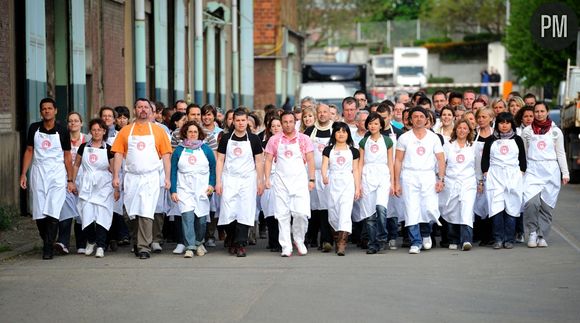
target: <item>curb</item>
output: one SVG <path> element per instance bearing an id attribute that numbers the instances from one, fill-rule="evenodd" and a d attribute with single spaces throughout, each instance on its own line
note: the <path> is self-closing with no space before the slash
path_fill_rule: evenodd
<path id="1" fill-rule="evenodd" d="M 30 252 L 36 247 L 37 247 L 37 242 L 31 242 L 24 245 L 22 245 L 18 247 L 13 250 L 0 253 L 0 262 L 2 262 Z"/>

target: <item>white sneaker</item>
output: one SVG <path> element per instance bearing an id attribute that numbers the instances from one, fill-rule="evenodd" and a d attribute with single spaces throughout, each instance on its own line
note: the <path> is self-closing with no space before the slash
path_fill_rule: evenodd
<path id="1" fill-rule="evenodd" d="M 172 253 L 175 254 L 182 254 L 185 250 L 185 245 L 181 244 L 177 244 L 176 248 L 174 249 Z"/>
<path id="2" fill-rule="evenodd" d="M 92 254 L 94 251 L 95 244 L 93 244 L 87 243 L 86 246 L 85 251 L 85 255 L 88 256 L 92 255 Z"/>
<path id="3" fill-rule="evenodd" d="M 96 252 L 95 257 L 98 258 L 103 258 L 104 256 L 104 249 L 100 247 L 96 249 Z"/>
<path id="4" fill-rule="evenodd" d="M 186 250 L 184 256 L 184 258 L 193 258 L 193 250 Z"/>
<path id="5" fill-rule="evenodd" d="M 469 242 L 464 242 L 462 246 L 462 251 L 468 251 L 472 249 L 472 244 Z"/>
<path id="6" fill-rule="evenodd" d="M 216 240 L 211 238 L 204 244 L 208 247 L 216 247 L 215 241 Z"/>
<path id="7" fill-rule="evenodd" d="M 426 237 L 422 239 L 423 247 L 423 249 L 428 250 L 432 248 L 432 242 L 431 237 Z"/>
<path id="8" fill-rule="evenodd" d="M 77 254 L 82 254 L 84 255 L 86 251 L 86 249 L 84 248 L 78 248 L 77 250 Z"/>
<path id="9" fill-rule="evenodd" d="M 456 250 L 458 249 L 458 245 L 456 244 L 450 244 L 448 248 L 451 250 Z"/>
<path id="10" fill-rule="evenodd" d="M 411 246 L 409 250 L 409 254 L 419 254 L 420 252 L 420 247 L 418 246 Z"/>
<path id="11" fill-rule="evenodd" d="M 283 249 L 281 253 L 281 257 L 291 257 L 292 255 L 292 249 L 286 250 Z"/>
<path id="12" fill-rule="evenodd" d="M 296 248 L 299 255 L 302 256 L 306 255 L 308 252 L 308 251 L 304 243 L 303 242 L 299 243 L 295 241 L 294 240 L 294 244 Z"/>
<path id="13" fill-rule="evenodd" d="M 200 245 L 196 250 L 195 254 L 198 256 L 204 256 L 206 253 L 206 251 L 204 247 L 202 246 L 204 245 Z"/>
<path id="14" fill-rule="evenodd" d="M 390 240 L 389 240 L 388 244 L 389 246 L 389 250 L 397 250 L 396 240 L 392 239 Z"/>
<path id="15" fill-rule="evenodd" d="M 548 245 L 545 239 L 540 237 L 537 241 L 537 246 L 541 248 L 545 248 L 549 246 Z"/>
<path id="16" fill-rule="evenodd" d="M 153 252 L 161 252 L 163 250 L 161 246 L 158 242 L 154 242 L 151 244 L 151 248 Z"/>
<path id="17" fill-rule="evenodd" d="M 536 248 L 538 245 L 538 240 L 537 233 L 535 232 L 530 232 L 528 241 L 527 246 L 530 248 Z"/>

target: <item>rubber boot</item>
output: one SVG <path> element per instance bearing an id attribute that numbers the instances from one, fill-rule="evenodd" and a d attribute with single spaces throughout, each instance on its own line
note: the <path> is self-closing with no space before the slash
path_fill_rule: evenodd
<path id="1" fill-rule="evenodd" d="M 54 254 L 54 248 L 53 246 L 55 242 L 57 236 L 58 230 L 59 220 L 48 216 L 44 219 L 45 221 L 45 239 L 43 245 L 43 259 L 46 260 L 52 259 Z"/>
<path id="2" fill-rule="evenodd" d="M 344 256 L 345 254 L 346 246 L 348 238 L 348 233 L 344 231 L 340 231 L 338 232 L 337 247 L 337 255 L 340 256 Z"/>

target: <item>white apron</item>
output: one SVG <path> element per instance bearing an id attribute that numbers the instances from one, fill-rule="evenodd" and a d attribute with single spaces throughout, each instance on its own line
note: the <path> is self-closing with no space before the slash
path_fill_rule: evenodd
<path id="1" fill-rule="evenodd" d="M 385 142 L 381 134 L 377 142 L 370 137 L 367 138 L 364 149 L 364 164 L 362 170 L 362 179 L 361 184 L 362 192 L 360 217 L 354 220 L 356 222 L 366 219 L 376 212 L 376 207 L 379 205 L 387 208 L 389 200 L 390 187 L 391 187 L 387 153 L 388 151 Z"/>
<path id="2" fill-rule="evenodd" d="M 106 149 L 101 149 L 90 147 L 87 143 L 82 158 L 81 167 L 83 170 L 81 175 L 78 180 L 79 184 L 78 190 L 79 196 L 77 207 L 81 217 L 83 229 L 95 222 L 108 230 L 112 223 L 114 199 L 112 183 L 112 175 L 109 169 L 109 161 Z"/>
<path id="3" fill-rule="evenodd" d="M 227 147 L 222 178 L 222 185 L 223 189 L 220 201 L 220 213 L 218 225 L 226 225 L 237 220 L 238 223 L 250 226 L 254 225 L 256 206 L 257 178 L 254 159 L 252 149 L 248 134 L 246 141 L 237 141 L 231 140 L 234 132 L 231 133 Z"/>
<path id="4" fill-rule="evenodd" d="M 276 168 L 275 172 L 271 177 L 271 182 L 274 200 L 274 216 L 277 218 L 284 218 L 291 214 L 300 214 L 310 219 L 310 193 L 308 189 L 308 176 L 299 144 L 299 139 L 296 137 L 296 142 L 289 144 L 283 144 L 281 138 L 278 146 L 276 160 Z"/>
<path id="5" fill-rule="evenodd" d="M 445 185 L 443 190 L 439 195 L 439 203 L 442 217 L 448 222 L 454 224 L 463 224 L 472 227 L 474 218 L 473 211 L 477 189 L 477 181 L 475 175 L 475 153 L 473 145 L 460 148 L 457 142 L 447 143 L 445 148 L 446 162 L 446 168 Z"/>
<path id="6" fill-rule="evenodd" d="M 38 129 L 34 136 L 34 151 L 32 165 L 30 172 L 30 184 L 32 195 L 32 202 L 33 220 L 44 219 L 47 215 L 58 220 L 66 198 L 67 184 L 67 175 L 64 163 L 64 157 L 59 134 L 51 134 L 41 133 Z"/>
<path id="7" fill-rule="evenodd" d="M 62 221 L 72 218 L 76 218 L 78 223 L 80 223 L 80 215 L 77 208 L 78 196 L 71 192 L 70 193 L 67 189 L 66 194 L 65 202 L 62 209 L 59 220 Z M 75 163 L 78 150 L 80 146 L 74 146 L 71 141 L 71 155 L 73 164 Z M 79 168 L 75 185 L 79 188 L 79 182 L 78 180 L 82 173 L 82 168 Z M 85 143 L 85 135 L 81 133 L 79 140 L 80 144 Z"/>
<path id="8" fill-rule="evenodd" d="M 274 215 L 275 207 L 274 209 L 275 201 L 274 191 L 271 187 L 270 189 L 265 189 L 260 199 L 260 206 L 265 218 L 269 217 Z M 274 160 L 272 163 L 270 177 L 273 181 L 273 177 L 276 171 L 276 163 Z"/>
<path id="9" fill-rule="evenodd" d="M 314 157 L 315 167 L 315 187 L 310 193 L 310 208 L 313 210 L 324 210 L 328 209 L 328 191 L 327 187 L 323 182 L 321 173 L 322 159 L 322 153 L 324 149 L 327 145 L 331 138 L 320 138 L 316 137 L 311 139 L 314 149 L 313 153 Z"/>
<path id="10" fill-rule="evenodd" d="M 523 202 L 526 203 L 540 192 L 543 201 L 554 209 L 561 186 L 561 173 L 556 154 L 555 142 L 558 135 L 558 131 L 550 129 L 545 135 L 537 135 L 532 133 L 529 140 L 527 154 L 527 168 L 524 177 L 524 183 Z"/>
<path id="11" fill-rule="evenodd" d="M 330 153 L 329 160 L 329 183 L 328 187 L 329 191 L 329 202 L 328 217 L 329 223 L 335 231 L 344 231 L 350 233 L 352 232 L 352 221 L 351 217 L 355 192 L 355 187 L 353 171 L 353 156 L 350 149 L 342 150 L 337 150 L 333 148 Z"/>
<path id="12" fill-rule="evenodd" d="M 516 142 L 512 139 L 498 139 L 493 142 L 490 149 L 490 164 L 485 184 L 488 203 L 489 215 L 491 217 L 504 210 L 510 215 L 516 217 L 520 216 L 523 194 L 523 178 L 519 166 L 518 154 L 519 152 Z"/>
<path id="13" fill-rule="evenodd" d="M 148 123 L 150 134 L 142 136 L 133 136 L 134 123 L 133 122 L 128 139 L 128 149 L 125 161 L 124 192 L 124 204 L 128 215 L 132 220 L 136 216 L 140 216 L 153 219 L 157 201 L 159 194 L 159 176 L 158 165 L 159 157 L 155 145 L 155 139 L 151 125 L 151 123 Z"/>
<path id="14" fill-rule="evenodd" d="M 193 211 L 197 217 L 201 217 L 208 216 L 210 211 L 210 199 L 207 194 L 207 190 L 209 183 L 209 162 L 200 146 L 199 148 L 194 150 L 190 149 L 184 149 L 178 162 L 177 179 L 177 192 L 179 199 L 179 208 L 181 213 Z"/>
<path id="15" fill-rule="evenodd" d="M 474 206 L 474 213 L 482 219 L 488 218 L 489 214 L 488 204 L 484 185 L 484 191 L 481 193 L 476 193 L 476 198 Z M 475 163 L 476 179 L 482 179 L 483 177 L 481 166 L 482 155 L 485 142 L 478 141 L 479 135 L 479 130 L 473 143 L 475 155 Z M 486 185 L 486 183 L 483 184 Z"/>
<path id="16" fill-rule="evenodd" d="M 394 195 L 389 195 L 389 199 L 387 211 L 387 218 L 398 218 L 398 222 L 404 221 L 405 213 L 405 208 L 403 199 Z M 395 159 L 396 154 L 397 140 L 396 134 L 392 130 L 389 134 L 389 138 L 392 140 L 393 144 L 392 148 L 393 154 L 392 159 L 393 157 L 393 164 Z M 399 182 L 402 183 L 402 178 Z"/>
<path id="17" fill-rule="evenodd" d="M 159 175 L 159 194 L 156 205 L 155 209 L 155 213 L 167 214 L 171 208 L 171 201 L 170 194 L 169 190 L 165 189 L 165 174 L 162 160 L 159 160 L 159 169 L 158 167 Z"/>

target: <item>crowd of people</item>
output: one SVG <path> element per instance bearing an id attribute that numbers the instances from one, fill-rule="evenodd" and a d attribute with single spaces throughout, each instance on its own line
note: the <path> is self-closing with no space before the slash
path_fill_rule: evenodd
<path id="1" fill-rule="evenodd" d="M 516 243 L 526 243 L 529 248 L 546 247 L 560 186 L 569 182 L 562 131 L 549 118 L 548 105 L 531 94 L 510 93 L 507 100 L 493 99 L 471 92 L 437 91 L 428 97 L 425 93 L 397 93 L 393 99 L 369 104 L 363 90 L 343 99 L 341 108 L 305 97 L 292 109 L 286 110 L 269 105 L 253 112 L 243 106 L 224 112 L 209 103 L 203 106 L 179 100 L 171 108 L 144 98 L 136 99 L 132 113 L 126 106 L 102 107 L 97 118 L 88 121 L 88 135 L 81 132 L 84 123 L 79 112 L 68 113 L 68 128 L 56 122 L 57 106 L 52 98 L 44 98 L 39 105 L 42 120 L 30 125 L 20 181 L 21 188 L 31 190 L 32 214 L 43 242 L 43 259 L 52 259 L 55 253 L 70 254 L 71 232 L 74 228 L 76 253 L 99 258 L 123 245 L 129 245 L 137 258 L 146 259 L 173 241 L 176 245 L 172 253 L 188 258 L 203 256 L 220 240 L 230 254 L 245 258 L 248 245 L 255 245 L 257 239 L 267 239 L 267 249 L 282 256 L 305 255 L 313 249 L 344 256 L 349 243 L 372 254 L 404 247 L 413 255 L 437 246 L 467 251 L 478 245 L 511 250 Z"/>

